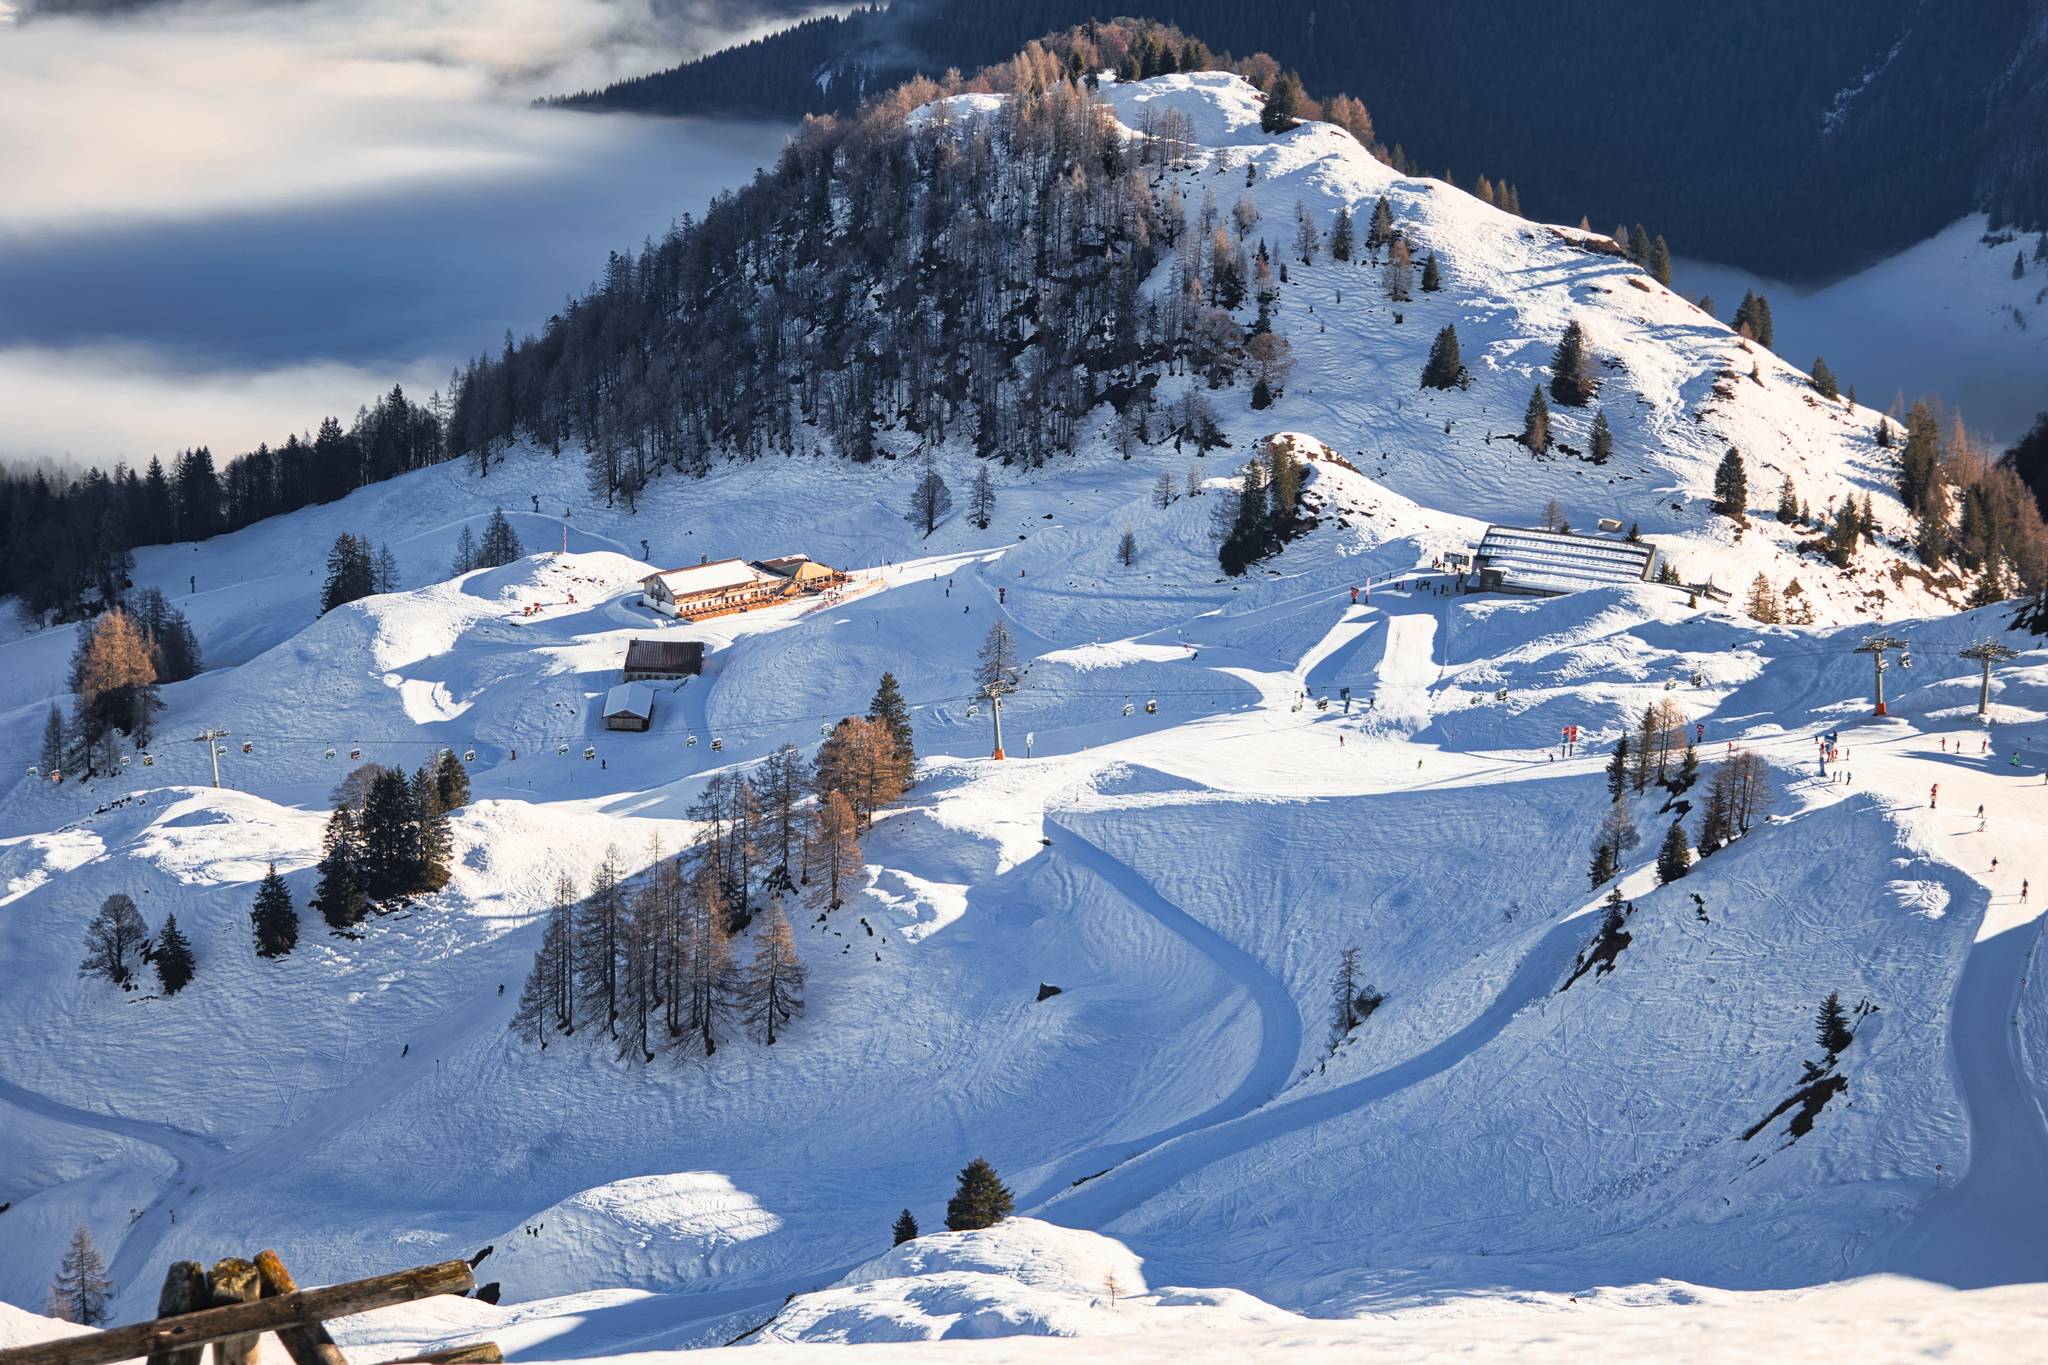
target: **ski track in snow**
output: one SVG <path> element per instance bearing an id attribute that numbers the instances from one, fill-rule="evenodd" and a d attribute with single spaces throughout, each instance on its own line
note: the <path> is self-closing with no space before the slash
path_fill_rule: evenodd
<path id="1" fill-rule="evenodd" d="M 1055 855 L 1086 869 L 1211 961 L 1249 997 L 1261 1020 L 1258 1056 L 1234 1089 L 1212 1107 L 1147 1137 L 1077 1153 L 1061 1162 L 1059 1171 L 1017 1201 L 1027 1210 L 1059 1197 L 1078 1180 L 1101 1179 L 1099 1173 L 1182 1135 L 1214 1126 L 1246 1113 L 1280 1093 L 1288 1083 L 1302 1046 L 1301 1016 L 1285 986 L 1262 963 L 1159 893 L 1144 877 L 1074 829 L 1048 811 L 1043 823 Z"/>

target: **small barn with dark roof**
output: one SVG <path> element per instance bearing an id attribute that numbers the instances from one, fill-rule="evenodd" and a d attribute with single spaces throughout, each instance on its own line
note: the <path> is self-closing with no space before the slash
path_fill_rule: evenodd
<path id="1" fill-rule="evenodd" d="M 623 681 L 630 682 L 677 680 L 701 674 L 704 646 L 699 641 L 635 639 L 629 641 L 623 669 Z"/>

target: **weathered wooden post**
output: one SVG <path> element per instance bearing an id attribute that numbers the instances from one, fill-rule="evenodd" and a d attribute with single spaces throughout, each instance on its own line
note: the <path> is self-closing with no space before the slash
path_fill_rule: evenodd
<path id="1" fill-rule="evenodd" d="M 178 1261 L 169 1266 L 160 1295 L 158 1309 L 158 1319 L 174 1317 L 209 1306 L 209 1293 L 204 1268 L 196 1261 Z M 204 1348 L 154 1351 L 148 1357 L 148 1365 L 198 1365 Z"/>
<path id="2" fill-rule="evenodd" d="M 279 1340 L 296 1365 L 347 1365 L 344 1355 L 321 1322 L 280 1326 L 275 1332 Z M 266 1249 L 257 1255 L 255 1262 L 264 1298 L 276 1298 L 299 1292 L 295 1280 L 274 1250 Z"/>
<path id="3" fill-rule="evenodd" d="M 208 1276 L 208 1285 L 212 1307 L 220 1307 L 253 1302 L 260 1297 L 260 1285 L 256 1267 L 245 1258 L 229 1257 L 217 1261 Z M 260 1333 L 249 1332 L 216 1340 L 212 1347 L 214 1365 L 257 1365 Z"/>

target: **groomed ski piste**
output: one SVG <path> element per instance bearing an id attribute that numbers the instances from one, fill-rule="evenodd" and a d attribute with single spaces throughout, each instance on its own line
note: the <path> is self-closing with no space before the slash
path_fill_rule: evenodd
<path id="1" fill-rule="evenodd" d="M 1128 124 L 1149 99 L 1188 109 L 1226 205 L 1257 158 L 1255 197 L 1268 224 L 1387 193 L 1447 274 L 1394 325 L 1374 270 L 1326 262 L 1292 271 L 1282 310 L 1300 365 L 1265 413 L 1218 392 L 1229 450 L 1092 452 L 1027 475 L 1003 468 L 988 530 L 955 513 L 927 539 L 904 521 L 913 464 L 774 457 L 656 483 L 636 514 L 591 504 L 576 454 L 513 450 L 486 475 L 443 465 L 208 542 L 139 551 L 136 575 L 192 618 L 210 671 L 166 689 L 150 763 L 89 784 L 25 778 L 75 639 L 67 626 L 1 643 L 0 1039 L 0 1299 L 37 1310 L 66 1237 L 82 1221 L 110 1256 L 118 1321 L 148 1316 L 166 1262 L 276 1246 L 307 1284 L 493 1249 L 502 1304 L 441 1300 L 344 1324 L 344 1344 L 383 1354 L 488 1336 L 521 1360 L 566 1360 L 726 1344 L 795 1360 L 850 1342 L 867 1358 L 1024 1360 L 1118 1358 L 1466 1352 L 1840 1347 L 2021 1357 L 2048 1321 L 2048 1148 L 2038 1067 L 2048 1048 L 2035 862 L 2048 819 L 2048 656 L 2002 606 L 1959 613 L 1884 538 L 1905 528 L 1870 412 L 1819 403 L 1795 373 L 1617 260 L 1429 181 L 1399 179 L 1329 127 L 1262 138 L 1248 86 L 1199 75 L 1110 89 Z M 642 1065 L 582 1031 L 540 1053 L 507 1028 L 555 876 L 586 878 L 609 843 L 637 870 L 688 845 L 702 785 L 864 708 L 885 668 L 904 680 L 921 759 L 916 787 L 863 840 L 868 884 L 837 913 L 793 908 L 810 1007 L 772 1049 L 740 1038 Z M 1630 943 L 1609 971 L 1561 988 L 1601 920 L 1586 874 L 1611 742 L 1666 698 L 1698 725 L 1703 771 L 1739 749 L 1772 765 L 1771 819 L 1664 888 L 1651 865 L 1675 809 L 1655 784 L 1628 802 L 1642 842 L 1624 857 Z M 338 939 L 306 907 L 330 796 L 352 755 L 411 768 L 443 748 L 475 753 L 449 888 Z M 1694 577 L 1799 579 L 1821 624 L 1771 627 L 1653 584 L 1541 599 L 1445 594 L 1434 564 L 1494 521 L 1528 525 L 1554 496 L 1578 524 L 1629 519 Z M 796 551 L 854 573 L 846 596 L 678 626 L 638 604 L 651 569 Z M 1314 529 L 1241 578 L 1220 575 L 1211 517 L 1238 465 L 1276 430 L 1309 456 Z M 1602 357 L 1615 461 L 1538 460 L 1505 440 L 1566 319 L 1577 316 Z M 1790 471 L 1811 501 L 1870 492 L 1886 532 L 1842 575 L 1754 510 L 1746 529 L 1707 510 L 1714 463 L 1730 442 L 1746 451 L 1754 508 Z M 77 978 L 84 923 L 115 890 L 193 939 L 198 978 L 172 1000 Z M 704 676 L 658 687 L 649 732 L 605 732 L 596 711 L 632 637 L 703 640 Z M 1850 1083 L 1795 1140 L 1780 1106 L 1798 1089 L 1827 994 L 1873 1005 L 1837 1066 Z M 957 1170 L 979 1154 L 1003 1173 L 1021 1215 L 996 1229 L 886 1245 L 897 1209 L 938 1230 Z M 343 529 L 392 544 L 403 589 L 316 615 L 324 550 Z M 977 647 L 1002 618 L 1031 660 L 996 762 L 971 683 Z M 302 910 L 299 950 L 275 962 L 253 956 L 248 903 L 274 861 Z M 446 578 L 456 535 L 502 505 L 530 552 L 512 565 Z M 1350 945 L 1386 1003 L 1332 1050 L 1330 975 Z M 1476 381 L 1466 392 L 1414 388 L 1431 336 L 1455 319 Z M 1861 642 L 1877 619 L 1914 649 L 1876 720 Z M 1999 667 L 1987 725 L 1964 647 L 1988 636 L 2026 651 Z M 1194 465 L 1206 494 L 1153 505 L 1155 480 Z M 204 726 L 228 728 L 221 789 L 209 787 Z M 63 1329 L 5 1309 L 0 1345 Z M 972 460 L 941 450 L 940 467 L 963 502 Z M 1832 731 L 1843 757 L 1823 779 L 1815 738 Z M 1733 399 L 1711 390 L 1741 355 Z"/>

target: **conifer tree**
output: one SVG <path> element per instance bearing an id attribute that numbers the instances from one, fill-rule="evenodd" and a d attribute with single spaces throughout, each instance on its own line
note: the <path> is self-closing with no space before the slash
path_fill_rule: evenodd
<path id="1" fill-rule="evenodd" d="M 415 774 L 410 790 L 413 808 L 412 843 L 417 852 L 407 888 L 409 892 L 433 892 L 445 887 L 450 877 L 449 861 L 452 855 L 452 840 L 442 803 L 439 773 L 423 765 Z"/>
<path id="2" fill-rule="evenodd" d="M 1575 318 L 1567 325 L 1552 359 L 1551 397 L 1568 406 L 1581 406 L 1590 400 L 1597 386 L 1589 371 L 1584 332 L 1580 323 Z"/>
<path id="3" fill-rule="evenodd" d="M 1620 801 L 1626 788 L 1630 757 L 1630 739 L 1625 733 L 1619 737 L 1605 770 L 1607 785 L 1611 800 Z"/>
<path id="4" fill-rule="evenodd" d="M 551 1033 L 573 1034 L 573 976 L 571 919 L 575 894 L 572 884 L 565 895 L 558 894 L 544 929 L 542 941 L 522 989 L 511 1025 L 521 1038 L 546 1050 Z"/>
<path id="5" fill-rule="evenodd" d="M 1656 864 L 1657 874 L 1660 884 L 1668 884 L 1686 875 L 1690 868 L 1691 854 L 1682 825 L 1675 820 L 1669 828 L 1660 848 Z"/>
<path id="6" fill-rule="evenodd" d="M 257 955 L 266 959 L 288 955 L 296 945 L 299 925 L 297 912 L 286 884 L 279 875 L 273 861 L 259 887 L 251 915 Z"/>
<path id="7" fill-rule="evenodd" d="M 1338 262 L 1349 262 L 1352 258 L 1355 245 L 1355 231 L 1350 208 L 1346 205 L 1338 207 L 1329 236 L 1329 247 L 1332 258 Z"/>
<path id="8" fill-rule="evenodd" d="M 892 1245 L 898 1246 L 919 1237 L 919 1224 L 909 1208 L 904 1208 L 892 1226 Z"/>
<path id="9" fill-rule="evenodd" d="M 686 900 L 688 925 L 689 1026 L 697 1035 L 705 1056 L 713 1055 L 732 1001 L 735 987 L 728 930 L 728 911 L 716 865 L 708 859 L 701 859 L 689 883 Z"/>
<path id="10" fill-rule="evenodd" d="M 1596 831 L 1594 873 L 1605 872 L 1607 877 L 1595 877 L 1595 886 L 1619 872 L 1621 854 L 1636 845 L 1639 839 L 1624 799 L 1616 799 L 1610 805 Z"/>
<path id="11" fill-rule="evenodd" d="M 174 914 L 167 914 L 162 928 L 153 943 L 150 959 L 156 971 L 162 992 L 167 997 L 177 994 L 192 980 L 195 973 L 195 961 L 188 941 L 177 927 Z"/>
<path id="12" fill-rule="evenodd" d="M 1732 764 L 1724 763 L 1717 766 L 1704 807 L 1697 847 L 1700 857 L 1709 856 L 1727 845 L 1733 837 L 1732 810 L 1734 791 L 1735 770 Z"/>
<path id="13" fill-rule="evenodd" d="M 1597 411 L 1591 428 L 1590 439 L 1590 456 L 1592 463 L 1597 465 L 1607 463 L 1611 457 L 1613 446 L 1613 436 L 1604 408 Z"/>
<path id="14" fill-rule="evenodd" d="M 950 490 L 933 462 L 928 460 L 913 489 L 905 520 L 920 527 L 928 538 L 951 509 L 952 497 Z"/>
<path id="15" fill-rule="evenodd" d="M 1525 421 L 1520 440 L 1531 452 L 1540 453 L 1548 450 L 1551 444 L 1549 410 L 1540 385 L 1532 388 L 1531 398 L 1525 410 Z"/>
<path id="16" fill-rule="evenodd" d="M 1775 589 L 1765 574 L 1760 571 L 1753 580 L 1746 601 L 1746 611 L 1753 619 L 1763 623 L 1777 623 L 1781 618 L 1780 603 Z"/>
<path id="17" fill-rule="evenodd" d="M 1133 528 L 1127 524 L 1123 529 L 1118 543 L 1117 556 L 1119 563 L 1126 567 L 1133 566 L 1137 555 L 1137 545 Z"/>
<path id="18" fill-rule="evenodd" d="M 47 1310 L 50 1317 L 88 1327 L 96 1327 L 106 1322 L 115 1287 L 107 1272 L 107 1267 L 86 1226 L 81 1223 L 74 1231 L 50 1288 Z"/>
<path id="19" fill-rule="evenodd" d="M 1747 491 L 1746 471 L 1742 457 L 1737 448 L 1730 446 L 1717 467 L 1714 483 L 1715 499 L 1712 509 L 1739 522 L 1746 521 Z"/>
<path id="20" fill-rule="evenodd" d="M 1359 949 L 1354 945 L 1343 950 L 1332 983 L 1332 1015 L 1331 1046 L 1333 1050 L 1360 1023 L 1364 1021 L 1382 1002 L 1384 996 L 1363 981 L 1359 968 Z"/>
<path id="21" fill-rule="evenodd" d="M 150 648 L 129 615 L 116 606 L 81 629 L 71 665 L 71 690 L 78 695 L 74 718 L 88 768 L 110 770 L 119 764 L 113 750 L 113 735 L 121 733 L 143 747 L 152 736 L 154 713 L 160 706 Z"/>
<path id="22" fill-rule="evenodd" d="M 478 565 L 479 550 L 475 537 L 466 523 L 461 530 L 450 566 L 451 576 L 460 576 L 474 570 Z"/>
<path id="23" fill-rule="evenodd" d="M 372 553 L 368 542 L 352 533 L 341 532 L 330 549 L 327 561 L 327 573 L 322 589 L 321 614 L 373 594 L 375 571 Z"/>
<path id="24" fill-rule="evenodd" d="M 1297 201 L 1296 207 L 1297 221 L 1297 232 L 1295 242 L 1296 255 L 1302 265 L 1313 265 L 1321 244 L 1320 235 L 1304 203 Z"/>
<path id="25" fill-rule="evenodd" d="M 400 588 L 399 572 L 394 554 L 387 543 L 378 546 L 372 557 L 372 591 L 379 594 L 395 592 Z"/>
<path id="26" fill-rule="evenodd" d="M 971 1231 L 991 1227 L 1011 1215 L 1014 1199 L 990 1163 L 977 1156 L 960 1172 L 957 1190 L 948 1203 L 946 1225 L 951 1232 Z"/>
<path id="27" fill-rule="evenodd" d="M 148 954 L 149 940 L 147 928 L 133 900 L 123 892 L 109 894 L 87 928 L 85 939 L 87 954 L 78 968 L 80 977 L 100 977 L 125 990 L 133 989 L 136 962 Z"/>
<path id="28" fill-rule="evenodd" d="M 1389 244 L 1387 261 L 1385 269 L 1385 280 L 1389 298 L 1393 302 L 1408 302 L 1411 297 L 1412 265 L 1412 253 L 1405 238 L 1397 236 Z"/>
<path id="29" fill-rule="evenodd" d="M 989 528 L 996 503 L 996 495 L 986 464 L 977 468 L 976 478 L 970 493 L 969 508 L 970 519 L 977 529 L 985 530 Z"/>
<path id="30" fill-rule="evenodd" d="M 1652 247 L 1650 238 L 1642 224 L 1638 223 L 1631 230 L 1628 241 L 1628 246 L 1630 259 L 1639 265 L 1648 267 L 1651 261 Z"/>
<path id="31" fill-rule="evenodd" d="M 865 870 L 857 838 L 857 822 L 854 811 L 843 792 L 833 790 L 822 795 L 813 821 L 808 851 L 810 864 L 817 879 L 810 890 L 812 903 L 835 911 L 843 905 L 846 892 L 856 884 Z"/>
<path id="32" fill-rule="evenodd" d="M 1432 250 L 1426 257 L 1421 279 L 1421 286 L 1424 292 L 1439 292 L 1442 287 L 1441 273 L 1437 253 Z"/>
<path id="33" fill-rule="evenodd" d="M 609 1036 L 616 1041 L 620 1006 L 620 963 L 625 914 L 621 856 L 616 846 L 607 846 L 593 876 L 591 891 L 578 908 L 574 927 L 575 973 L 580 995 L 602 1013 Z"/>
<path id="34" fill-rule="evenodd" d="M 1853 1042 L 1853 1035 L 1837 992 L 1831 992 L 1822 1003 L 1816 1017 L 1816 1039 L 1831 1058 L 1838 1056 Z"/>
<path id="35" fill-rule="evenodd" d="M 1393 229 L 1393 221 L 1389 202 L 1383 194 L 1376 202 L 1368 227 L 1367 244 L 1370 249 L 1376 250 L 1387 242 L 1391 237 Z"/>
<path id="36" fill-rule="evenodd" d="M 1840 397 L 1840 391 L 1835 377 L 1824 357 L 1816 356 L 1810 372 L 1813 388 L 1824 397 L 1834 401 Z"/>
<path id="37" fill-rule="evenodd" d="M 416 888 L 421 866 L 418 814 L 411 788 L 402 770 L 385 768 L 372 777 L 359 822 L 362 854 L 360 862 L 363 890 L 372 900 L 381 901 L 406 895 Z"/>
<path id="38" fill-rule="evenodd" d="M 44 774 L 60 773 L 64 767 L 65 727 L 62 715 L 58 707 L 53 702 L 46 716 L 39 756 Z"/>
<path id="39" fill-rule="evenodd" d="M 745 1019 L 758 1039 L 769 1046 L 776 1042 L 778 1027 L 803 1012 L 806 971 L 794 944 L 788 921 L 778 900 L 773 903 L 756 933 L 755 951 L 744 978 Z"/>
<path id="40" fill-rule="evenodd" d="M 1438 332 L 1433 344 L 1421 378 L 1421 387 L 1448 389 L 1459 386 L 1464 379 L 1465 369 L 1460 358 L 1459 345 L 1454 326 L 1447 325 Z"/>
<path id="41" fill-rule="evenodd" d="M 477 567 L 486 568 L 508 565 L 524 555 L 523 546 L 500 507 L 495 509 L 487 522 L 477 556 Z"/>
<path id="42" fill-rule="evenodd" d="M 443 750 L 435 766 L 434 774 L 440 808 L 444 811 L 452 811 L 467 805 L 471 798 L 471 784 L 467 768 L 452 750 Z"/>
<path id="43" fill-rule="evenodd" d="M 1612 880 L 1619 873 L 1618 856 L 1612 844 L 1605 840 L 1598 840 L 1595 844 L 1593 857 L 1589 872 L 1590 885 L 1595 889 Z"/>
<path id="44" fill-rule="evenodd" d="M 1783 481 L 1776 511 L 1776 517 L 1781 523 L 1790 524 L 1795 523 L 1799 517 L 1799 502 L 1796 490 L 1791 478 L 1788 474 Z"/>
<path id="45" fill-rule="evenodd" d="M 903 785 L 908 786 L 914 770 L 915 760 L 914 734 L 910 713 L 893 672 L 884 671 L 867 712 L 868 719 L 883 726 L 892 741 Z"/>
<path id="46" fill-rule="evenodd" d="M 1282 133 L 1290 131 L 1299 126 L 1299 114 L 1302 96 L 1302 88 L 1298 77 L 1292 71 L 1285 71 L 1275 77 L 1267 93 L 1260 120 L 1261 130 L 1268 133 Z"/>
<path id="47" fill-rule="evenodd" d="M 363 921 L 368 909 L 368 895 L 364 881 L 364 854 L 359 826 L 354 812 L 344 803 L 333 812 L 324 835 L 319 880 L 313 904 L 333 930 L 350 930 Z"/>

